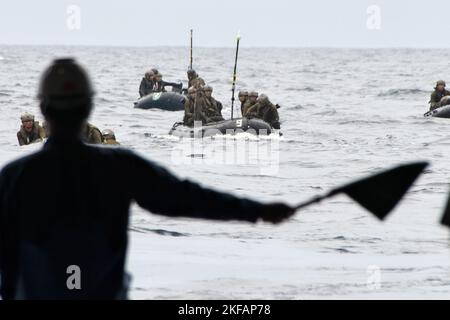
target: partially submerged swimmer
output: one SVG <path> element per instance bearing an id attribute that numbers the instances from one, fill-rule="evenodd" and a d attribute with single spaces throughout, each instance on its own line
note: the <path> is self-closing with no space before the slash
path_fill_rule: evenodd
<path id="1" fill-rule="evenodd" d="M 46 138 L 46 133 L 44 129 L 35 119 L 34 115 L 28 113 L 24 113 L 21 117 L 22 124 L 20 129 L 17 133 L 17 138 L 20 146 L 28 145 L 31 144 L 41 142 Z"/>

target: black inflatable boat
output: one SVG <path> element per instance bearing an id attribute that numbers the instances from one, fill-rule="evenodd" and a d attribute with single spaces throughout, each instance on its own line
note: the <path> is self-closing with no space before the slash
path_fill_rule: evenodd
<path id="1" fill-rule="evenodd" d="M 424 116 L 427 117 L 447 118 L 450 118 L 450 105 L 445 105 L 447 106 L 441 107 L 439 108 L 426 113 Z"/>
<path id="2" fill-rule="evenodd" d="M 165 92 L 163 93 L 153 93 L 142 98 L 135 103 L 135 108 L 147 110 L 152 109 L 159 109 L 169 111 L 184 111 L 185 96 L 177 93 L 169 92 Z"/>
<path id="3" fill-rule="evenodd" d="M 270 135 L 273 131 L 270 125 L 264 121 L 259 119 L 250 119 L 242 118 L 240 119 L 228 120 L 207 125 L 200 127 L 187 127 L 182 124 L 184 123 L 176 123 L 171 130 L 169 134 L 174 136 L 191 138 L 198 137 L 208 137 L 223 134 L 221 135 L 228 134 L 233 135 L 244 132 L 256 135 Z"/>

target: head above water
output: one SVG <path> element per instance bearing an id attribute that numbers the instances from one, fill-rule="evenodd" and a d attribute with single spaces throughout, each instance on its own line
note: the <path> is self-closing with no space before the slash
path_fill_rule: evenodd
<path id="1" fill-rule="evenodd" d="M 38 95 L 40 102 L 41 111 L 49 125 L 53 136 L 58 136 L 68 138 L 73 138 L 79 134 L 81 129 L 82 124 L 86 121 L 92 111 L 94 91 L 87 73 L 74 59 L 69 58 L 54 60 L 50 66 L 43 72 L 40 83 Z"/>
<path id="2" fill-rule="evenodd" d="M 33 121 L 35 120 L 35 116 L 34 115 L 27 112 L 23 114 L 22 114 L 20 118 L 22 123 L 26 122 Z"/>
<path id="3" fill-rule="evenodd" d="M 115 140 L 116 139 L 115 134 L 112 130 L 108 129 L 107 129 L 103 131 L 102 130 L 102 135 L 104 139 L 111 139 Z"/>
<path id="4" fill-rule="evenodd" d="M 21 120 L 23 128 L 28 132 L 32 131 L 34 124 L 35 116 L 29 113 L 25 113 L 21 115 Z"/>

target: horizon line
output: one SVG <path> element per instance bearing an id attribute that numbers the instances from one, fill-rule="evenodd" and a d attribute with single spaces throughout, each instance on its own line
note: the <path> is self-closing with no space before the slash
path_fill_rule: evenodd
<path id="1" fill-rule="evenodd" d="M 421 49 L 427 49 L 431 50 L 442 49 L 450 49 L 450 46 L 416 46 L 276 46 L 264 46 L 256 45 L 254 46 L 241 46 L 241 48 L 254 49 L 331 49 L 376 49 L 412 49 L 416 50 Z M 135 48 L 139 49 L 154 48 L 189 48 L 188 45 L 122 45 L 96 44 L 36 44 L 14 43 L 0 43 L 0 47 L 81 47 L 104 48 Z M 201 49 L 235 49 L 235 46 L 208 46 L 200 45 L 195 47 Z"/>

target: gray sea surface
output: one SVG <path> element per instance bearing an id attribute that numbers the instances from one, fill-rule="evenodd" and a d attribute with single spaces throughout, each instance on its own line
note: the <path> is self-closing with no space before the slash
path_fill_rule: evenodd
<path id="1" fill-rule="evenodd" d="M 206 222 L 183 219 L 176 220 L 149 214 L 134 205 L 132 214 L 129 269 L 134 276 L 131 297 L 143 299 L 222 298 L 245 299 L 361 299 L 396 298 L 419 299 L 450 297 L 450 256 L 448 230 L 438 224 L 449 192 L 450 170 L 446 158 L 450 153 L 450 119 L 424 119 L 430 94 L 437 79 L 448 77 L 450 50 L 376 49 L 297 49 L 241 48 L 238 70 L 238 89 L 254 90 L 268 94 L 272 101 L 281 105 L 282 136 L 256 137 L 245 135 L 209 138 L 199 142 L 171 137 L 168 133 L 173 124 L 182 119 L 183 113 L 154 110 L 135 110 L 132 105 L 138 96 L 138 86 L 147 68 L 157 67 L 167 81 L 184 81 L 189 58 L 189 48 L 50 47 L 0 46 L 0 168 L 11 160 L 38 149 L 41 145 L 19 148 L 16 137 L 21 112 L 29 111 L 40 117 L 36 93 L 41 71 L 56 57 L 75 56 L 89 71 L 96 89 L 95 110 L 90 121 L 101 129 L 113 129 L 121 144 L 163 165 L 181 177 L 191 179 L 207 186 L 264 201 L 285 201 L 295 204 L 343 183 L 403 162 L 428 159 L 432 164 L 388 220 L 382 223 L 343 195 L 301 212 L 289 222 L 280 226 Z M 224 104 L 224 116 L 230 117 L 232 73 L 235 53 L 233 49 L 196 48 L 193 67 L 214 89 L 214 96 Z M 236 160 L 244 154 L 245 161 Z"/>

